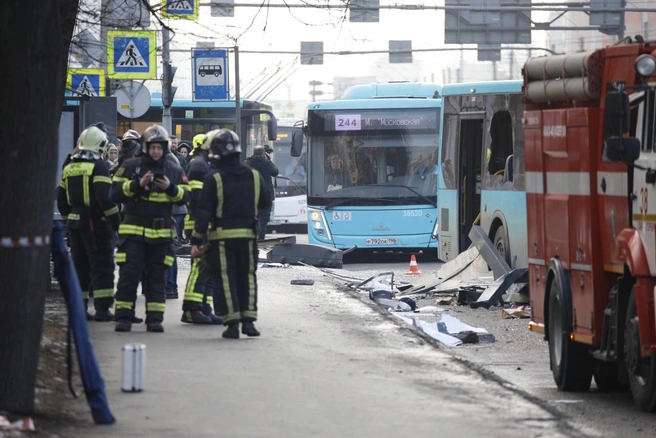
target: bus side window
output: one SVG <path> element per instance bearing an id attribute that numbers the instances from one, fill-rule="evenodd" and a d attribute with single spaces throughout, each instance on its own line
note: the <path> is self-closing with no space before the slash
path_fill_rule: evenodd
<path id="1" fill-rule="evenodd" d="M 490 126 L 490 134 L 491 140 L 490 149 L 488 152 L 488 171 L 490 175 L 495 175 L 500 171 L 504 171 L 506 166 L 506 162 L 509 156 L 513 154 L 513 132 L 512 119 L 509 111 L 503 110 L 495 113 L 492 118 Z"/>

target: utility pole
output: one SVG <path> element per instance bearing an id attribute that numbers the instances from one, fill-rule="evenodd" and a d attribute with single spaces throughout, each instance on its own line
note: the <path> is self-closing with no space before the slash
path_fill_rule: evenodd
<path id="1" fill-rule="evenodd" d="M 620 41 L 624 38 L 625 22 L 625 16 L 626 0 L 623 0 L 621 6 L 622 7 L 622 11 L 620 14 L 620 20 L 618 34 L 618 40 Z"/>
<path id="2" fill-rule="evenodd" d="M 510 74 L 509 80 L 512 80 L 514 77 L 514 51 L 510 51 L 509 64 L 509 76 Z"/>
<path id="3" fill-rule="evenodd" d="M 244 139 L 242 139 L 241 128 L 241 123 L 240 86 L 239 63 L 239 47 L 235 45 L 234 49 L 235 63 L 235 131 L 239 137 L 242 144 L 245 144 Z"/>

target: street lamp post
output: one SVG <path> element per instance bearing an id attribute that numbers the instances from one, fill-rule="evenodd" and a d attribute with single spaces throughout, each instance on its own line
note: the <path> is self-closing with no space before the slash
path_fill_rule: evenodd
<path id="1" fill-rule="evenodd" d="M 317 86 L 323 85 L 323 82 L 314 80 L 309 82 L 309 84 L 312 88 L 312 89 L 309 93 L 312 97 L 312 102 L 316 102 L 316 96 L 321 95 L 323 95 L 323 91 L 319 90 L 315 90 Z"/>

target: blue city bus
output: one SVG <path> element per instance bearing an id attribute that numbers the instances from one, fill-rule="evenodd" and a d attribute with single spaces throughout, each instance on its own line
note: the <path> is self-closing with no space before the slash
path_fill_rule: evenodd
<path id="1" fill-rule="evenodd" d="M 441 85 L 424 83 L 383 83 L 355 86 L 348 89 L 340 100 L 313 103 L 309 105 L 306 126 L 294 128 L 292 154 L 300 156 L 304 132 L 307 140 L 307 173 L 308 243 L 343 249 L 357 248 L 381 251 L 435 251 L 437 246 L 437 164 L 442 104 Z"/>
<path id="2" fill-rule="evenodd" d="M 524 153 L 523 106 L 521 91 L 523 81 L 496 81 L 494 82 L 466 83 L 445 85 L 442 89 L 444 112 L 442 120 L 442 137 L 439 157 L 440 175 L 438 183 L 439 234 L 438 258 L 443 261 L 451 260 L 471 245 L 468 235 L 473 224 L 480 221 L 480 225 L 498 250 L 512 268 L 527 268 L 527 238 Z"/>

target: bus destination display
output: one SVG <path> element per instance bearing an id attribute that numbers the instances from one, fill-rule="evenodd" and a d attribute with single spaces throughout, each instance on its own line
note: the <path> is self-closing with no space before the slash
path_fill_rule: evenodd
<path id="1" fill-rule="evenodd" d="M 424 130 L 437 128 L 438 113 L 434 110 L 428 111 L 370 111 L 334 114 L 334 117 L 326 117 L 325 122 L 325 127 L 327 131 L 353 131 L 405 129 L 406 130 Z"/>

